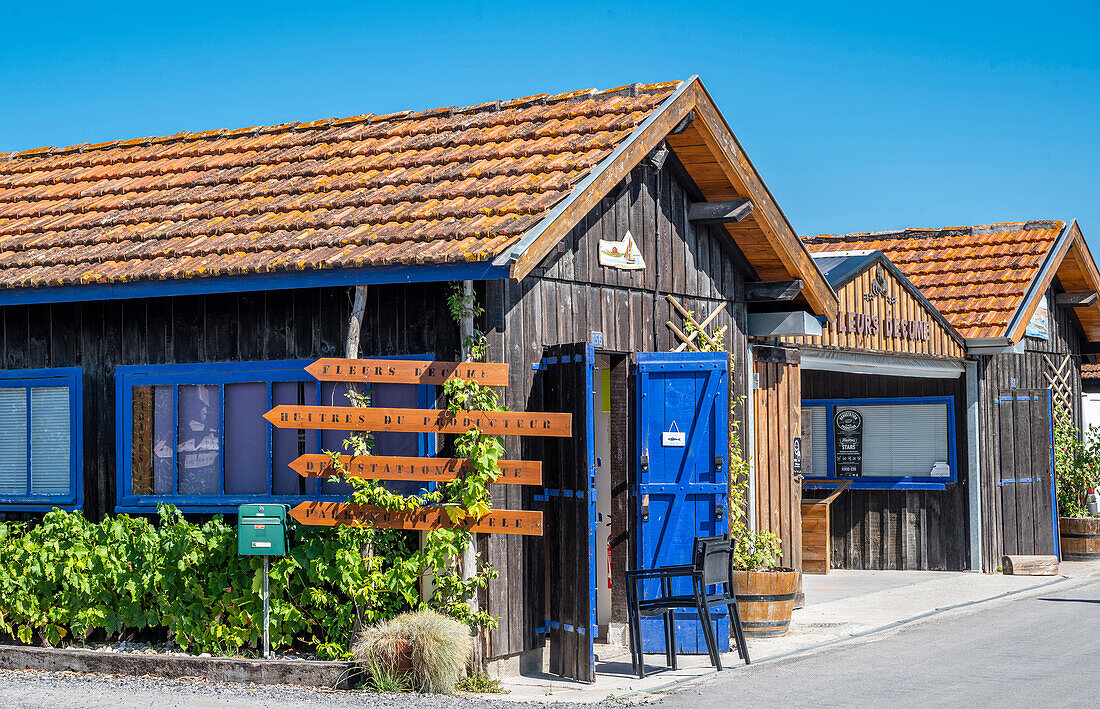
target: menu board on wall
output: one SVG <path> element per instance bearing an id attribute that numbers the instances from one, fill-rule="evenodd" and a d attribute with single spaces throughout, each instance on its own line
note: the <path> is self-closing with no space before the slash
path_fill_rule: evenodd
<path id="1" fill-rule="evenodd" d="M 863 416 L 858 410 L 846 408 L 837 408 L 834 417 L 834 460 L 836 477 L 861 477 L 863 466 Z"/>

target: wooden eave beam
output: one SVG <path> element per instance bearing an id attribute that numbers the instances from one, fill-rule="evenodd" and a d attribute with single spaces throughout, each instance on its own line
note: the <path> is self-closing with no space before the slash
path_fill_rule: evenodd
<path id="1" fill-rule="evenodd" d="M 708 201 L 691 203 L 688 208 L 688 221 L 698 224 L 723 224 L 740 222 L 751 214 L 753 210 L 753 203 L 747 199 L 709 202 Z"/>
<path id="2" fill-rule="evenodd" d="M 693 79 L 670 103 L 663 107 L 650 123 L 638 134 L 634 136 L 617 157 L 597 172 L 591 182 L 561 211 L 553 219 L 511 264 L 511 277 L 518 281 L 528 275 L 565 236 L 575 224 L 599 204 L 603 198 L 669 134 L 678 126 L 694 107 L 699 79 Z"/>
<path id="3" fill-rule="evenodd" d="M 1055 299 L 1058 306 L 1072 308 L 1089 306 L 1095 304 L 1100 299 L 1100 295 L 1094 290 L 1089 292 L 1083 292 L 1063 293 L 1057 294 Z"/>
<path id="4" fill-rule="evenodd" d="M 755 208 L 753 215 L 780 260 L 789 274 L 805 281 L 803 294 L 814 311 L 831 319 L 836 317 L 839 305 L 838 298 L 814 262 L 808 250 L 798 237 L 751 162 L 721 116 L 709 95 L 701 85 L 697 85 L 695 106 L 696 118 L 694 125 L 711 151 L 717 158 L 717 162 L 737 193 L 751 199 Z"/>
<path id="5" fill-rule="evenodd" d="M 757 282 L 750 282 L 745 284 L 745 301 L 749 303 L 785 301 L 794 300 L 802 291 L 804 284 L 802 280 L 793 280 L 791 281 Z"/>

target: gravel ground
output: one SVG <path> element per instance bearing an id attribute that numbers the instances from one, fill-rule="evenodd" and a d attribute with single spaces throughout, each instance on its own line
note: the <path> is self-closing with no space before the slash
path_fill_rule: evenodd
<path id="1" fill-rule="evenodd" d="M 308 707 L 372 709 L 406 708 L 449 709 L 506 709 L 514 707 L 531 707 L 566 708 L 580 705 L 560 703 L 535 705 L 509 701 L 506 695 L 467 695 L 450 697 L 412 694 L 380 694 L 369 692 L 320 690 L 293 686 L 217 683 L 199 679 L 166 679 L 147 676 L 138 678 L 98 674 L 25 670 L 0 670 L 0 707 L 18 707 L 22 709 L 112 708 L 131 709 L 184 709 L 304 709 Z M 622 703 L 602 703 L 585 707 L 621 707 Z"/>

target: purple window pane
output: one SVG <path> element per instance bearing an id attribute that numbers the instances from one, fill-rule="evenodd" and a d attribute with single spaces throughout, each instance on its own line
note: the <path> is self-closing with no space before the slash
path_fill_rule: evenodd
<path id="1" fill-rule="evenodd" d="M 267 450 L 267 421 L 262 418 L 267 409 L 267 386 L 262 381 L 224 385 L 224 420 L 226 447 L 224 477 L 226 494 L 267 494 L 267 460 L 263 452 Z"/>
<path id="2" fill-rule="evenodd" d="M 178 390 L 178 436 L 177 449 L 178 459 L 179 493 L 186 495 L 215 495 L 220 493 L 220 454 L 219 387 L 215 385 L 179 385 Z"/>
<path id="3" fill-rule="evenodd" d="M 288 464 L 303 453 L 317 453 L 316 431 L 272 428 L 273 480 L 273 494 L 281 495 L 315 494 L 318 487 L 318 481 L 303 479 Z M 273 405 L 285 404 L 290 405 L 317 405 L 315 383 L 283 382 L 274 382 L 272 386 Z"/>
<path id="4" fill-rule="evenodd" d="M 351 406 L 352 402 L 346 397 L 346 384 L 340 383 L 324 382 L 321 387 L 321 397 L 322 405 L 329 406 Z M 338 452 L 349 455 L 354 451 L 344 443 L 351 435 L 349 431 L 322 431 L 322 450 Z M 348 483 L 325 481 L 321 485 L 321 494 L 331 495 L 350 496 L 353 487 Z"/>
<path id="5" fill-rule="evenodd" d="M 173 491 L 173 435 L 175 428 L 175 417 L 173 409 L 173 387 L 169 385 L 154 386 L 153 447 L 153 494 L 158 495 L 171 495 Z"/>
<path id="6" fill-rule="evenodd" d="M 372 406 L 400 408 L 419 408 L 418 386 L 414 384 L 393 384 L 379 383 L 373 385 Z M 376 432 L 374 440 L 374 451 L 376 455 L 416 457 L 420 455 L 420 436 L 425 434 L 398 432 Z M 386 481 L 386 488 L 396 493 L 407 495 L 417 494 L 427 483 L 412 481 L 408 482 Z"/>

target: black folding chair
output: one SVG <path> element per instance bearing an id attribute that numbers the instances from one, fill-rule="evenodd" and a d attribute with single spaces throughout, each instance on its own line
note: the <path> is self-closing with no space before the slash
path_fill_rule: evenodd
<path id="1" fill-rule="evenodd" d="M 692 563 L 626 572 L 626 587 L 629 615 L 629 637 L 633 668 L 640 678 L 644 678 L 645 673 L 641 634 L 641 617 L 663 616 L 667 663 L 673 669 L 677 669 L 674 611 L 680 609 L 696 609 L 712 663 L 718 671 L 722 669 L 718 648 L 715 628 L 711 621 L 711 607 L 728 606 L 732 625 L 736 650 L 747 665 L 750 661 L 733 588 L 733 542 L 724 536 L 695 538 Z M 660 579 L 660 595 L 653 598 L 641 598 L 641 581 Z M 672 594 L 672 581 L 681 578 L 690 578 L 692 582 L 692 594 Z M 709 593 L 706 588 L 721 585 L 722 591 Z"/>

